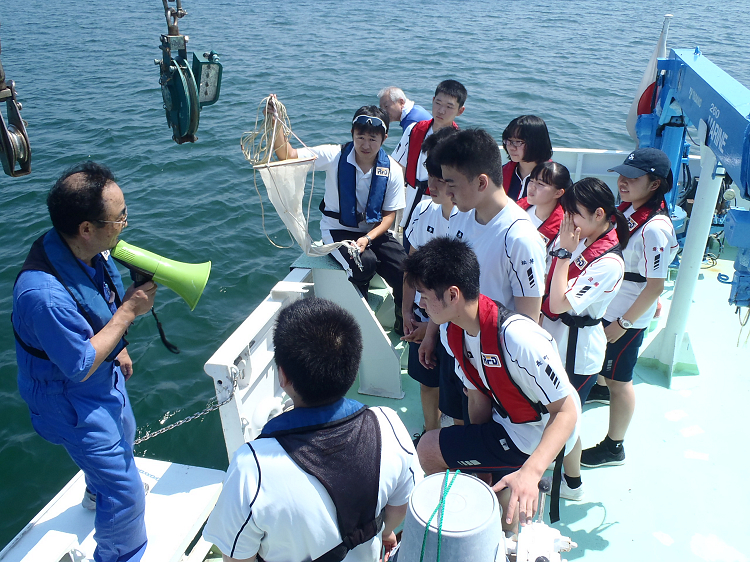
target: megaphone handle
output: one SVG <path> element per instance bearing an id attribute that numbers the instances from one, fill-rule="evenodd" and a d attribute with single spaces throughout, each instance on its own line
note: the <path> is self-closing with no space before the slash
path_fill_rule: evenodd
<path id="1" fill-rule="evenodd" d="M 180 352 L 179 348 L 167 340 L 162 325 L 157 316 L 154 308 L 152 306 L 151 313 L 155 319 L 160 336 L 162 342 L 167 349 L 171 352 L 175 354 L 179 354 Z"/>
<path id="2" fill-rule="evenodd" d="M 137 270 L 131 269 L 130 271 L 132 280 L 135 286 L 138 287 L 142 285 L 146 282 L 150 280 L 150 278 L 144 275 Z"/>

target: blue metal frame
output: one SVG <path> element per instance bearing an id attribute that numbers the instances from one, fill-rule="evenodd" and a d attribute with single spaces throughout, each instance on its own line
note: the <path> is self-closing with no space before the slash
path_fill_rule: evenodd
<path id="1" fill-rule="evenodd" d="M 652 146 L 663 149 L 672 160 L 676 186 L 680 162 L 682 158 L 686 125 L 698 126 L 701 120 L 705 121 L 708 127 L 707 139 L 703 139 L 716 156 L 740 190 L 743 197 L 750 200 L 750 91 L 696 50 L 684 49 L 670 50 L 669 58 L 658 60 L 659 79 L 654 112 L 650 115 L 639 117 L 636 128 L 642 146 Z"/>

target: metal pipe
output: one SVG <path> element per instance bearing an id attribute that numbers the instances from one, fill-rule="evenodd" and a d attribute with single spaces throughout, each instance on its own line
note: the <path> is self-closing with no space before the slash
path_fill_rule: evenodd
<path id="1" fill-rule="evenodd" d="M 713 151 L 706 146 L 707 128 L 705 121 L 701 120 L 699 129 L 701 164 L 701 173 L 694 202 L 673 296 L 666 325 L 660 335 L 661 340 L 656 349 L 655 358 L 667 368 L 667 382 L 671 383 L 672 374 L 678 353 L 682 347 L 687 321 L 711 226 L 717 199 L 723 178 L 714 174 L 717 163 L 717 158 Z"/>

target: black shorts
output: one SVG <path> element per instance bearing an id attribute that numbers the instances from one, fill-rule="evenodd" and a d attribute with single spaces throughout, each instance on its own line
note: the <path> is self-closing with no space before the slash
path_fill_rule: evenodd
<path id="1" fill-rule="evenodd" d="M 464 419 L 464 404 L 465 396 L 463 383 L 455 371 L 455 359 L 447 352 L 440 339 L 435 350 L 438 358 L 439 379 L 440 387 L 439 408 L 441 412 L 455 419 Z"/>
<path id="2" fill-rule="evenodd" d="M 596 382 L 597 374 L 587 375 L 582 375 L 574 374 L 569 377 L 571 383 L 577 392 L 579 396 L 582 405 L 584 404 L 592 388 Z"/>
<path id="3" fill-rule="evenodd" d="M 623 382 L 628 382 L 632 381 L 633 373 L 638 357 L 639 349 L 643 341 L 645 334 L 645 328 L 638 329 L 632 328 L 627 330 L 616 342 L 607 344 L 605 355 L 604 363 L 600 374 L 607 379 Z M 604 322 L 605 327 L 610 323 Z"/>
<path id="4" fill-rule="evenodd" d="M 440 384 L 439 366 L 432 369 L 425 368 L 419 361 L 419 351 L 420 343 L 409 342 L 408 359 L 408 372 L 409 376 L 423 385 L 432 388 L 437 388 Z"/>
<path id="5" fill-rule="evenodd" d="M 459 425 L 440 429 L 439 444 L 442 456 L 449 468 L 475 472 L 492 472 L 496 479 L 516 471 L 520 468 L 529 457 L 515 446 L 505 430 L 500 424 L 493 420 L 485 424 Z"/>

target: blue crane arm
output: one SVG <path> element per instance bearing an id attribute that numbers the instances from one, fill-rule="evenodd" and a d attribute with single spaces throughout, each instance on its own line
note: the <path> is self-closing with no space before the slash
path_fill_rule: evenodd
<path id="1" fill-rule="evenodd" d="M 708 129 L 706 144 L 711 149 L 746 199 L 750 199 L 750 90 L 744 86 L 701 54 L 698 49 L 672 49 L 667 59 L 658 60 L 658 69 L 666 71 L 661 82 L 654 111 L 660 125 L 676 114 L 683 115 L 689 123 L 697 127 L 702 119 L 706 122 Z"/>

